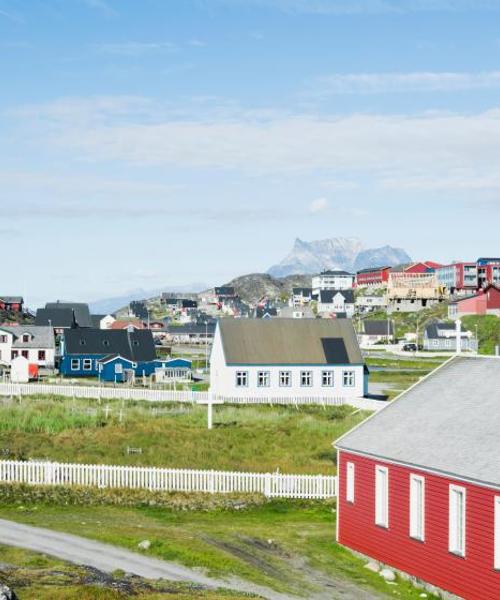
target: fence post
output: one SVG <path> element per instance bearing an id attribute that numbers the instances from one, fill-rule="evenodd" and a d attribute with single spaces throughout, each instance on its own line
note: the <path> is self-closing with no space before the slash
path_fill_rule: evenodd
<path id="1" fill-rule="evenodd" d="M 271 473 L 265 473 L 264 480 L 264 494 L 267 498 L 271 496 L 271 480 L 272 476 Z"/>

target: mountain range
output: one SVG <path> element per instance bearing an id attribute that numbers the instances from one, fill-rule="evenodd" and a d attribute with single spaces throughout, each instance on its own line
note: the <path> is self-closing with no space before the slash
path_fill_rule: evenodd
<path id="1" fill-rule="evenodd" d="M 294 274 L 309 274 L 318 273 L 326 269 L 337 269 L 355 272 L 365 268 L 383 266 L 394 266 L 405 263 L 411 262 L 411 258 L 403 249 L 393 247 L 388 245 L 376 248 L 365 248 L 362 242 L 357 238 L 348 238 L 339 237 L 307 242 L 297 238 L 294 243 L 293 248 L 281 262 L 269 268 L 267 273 L 275 277 L 284 277 Z"/>

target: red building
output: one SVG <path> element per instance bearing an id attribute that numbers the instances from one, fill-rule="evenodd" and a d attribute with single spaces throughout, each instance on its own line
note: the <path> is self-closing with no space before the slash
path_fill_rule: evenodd
<path id="1" fill-rule="evenodd" d="M 467 297 L 450 304 L 449 311 L 449 317 L 454 318 L 469 315 L 481 315 L 492 314 L 500 317 L 500 288 L 490 285 L 473 296 Z"/>
<path id="2" fill-rule="evenodd" d="M 434 271 L 438 268 L 442 266 L 442 264 L 431 261 L 425 261 L 423 262 L 417 262 L 406 266 L 403 270 L 408 273 L 426 273 Z"/>
<path id="3" fill-rule="evenodd" d="M 23 306 L 24 302 L 22 297 L 0 296 L 0 310 L 16 312 L 23 312 Z"/>
<path id="4" fill-rule="evenodd" d="M 419 580 L 468 600 L 498 600 L 500 596 L 500 470 L 497 465 L 500 454 L 500 410 L 499 405 L 500 359 L 493 357 L 457 357 L 444 365 L 393 402 L 337 441 L 339 478 L 337 536 L 340 544 Z"/>
<path id="5" fill-rule="evenodd" d="M 364 269 L 357 272 L 356 277 L 356 284 L 358 287 L 371 286 L 379 286 L 386 285 L 388 281 L 391 267 L 377 267 Z"/>
<path id="6" fill-rule="evenodd" d="M 496 285 L 500 286 L 500 262 L 493 262 L 486 264 L 482 264 L 478 261 L 478 286 L 483 288 L 492 285 Z"/>

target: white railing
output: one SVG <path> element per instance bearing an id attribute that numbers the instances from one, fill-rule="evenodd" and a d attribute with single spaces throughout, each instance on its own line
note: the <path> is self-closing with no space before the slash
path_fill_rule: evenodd
<path id="1" fill-rule="evenodd" d="M 78 486 L 104 488 L 140 489 L 154 491 L 177 492 L 228 493 L 259 493 L 269 497 L 308 499 L 325 499 L 335 497 L 337 490 L 337 480 L 336 476 L 310 475 L 289 475 L 278 473 L 254 473 L 146 467 L 74 464 L 50 462 L 20 461 L 0 461 L 0 483 L 20 483 L 32 485 L 63 486 Z"/>
<path id="2" fill-rule="evenodd" d="M 349 398 L 333 396 L 260 396 L 231 396 L 214 394 L 210 396 L 210 392 L 164 390 L 145 388 L 117 387 L 74 385 L 31 384 L 0 383 L 0 396 L 15 396 L 50 395 L 74 398 L 99 399 L 119 399 L 135 401 L 162 402 L 173 402 L 207 404 L 210 400 L 215 403 L 244 404 L 297 405 L 312 405 L 335 406 L 346 404 L 362 409 L 377 411 L 384 406 L 385 402 L 362 398 Z"/>

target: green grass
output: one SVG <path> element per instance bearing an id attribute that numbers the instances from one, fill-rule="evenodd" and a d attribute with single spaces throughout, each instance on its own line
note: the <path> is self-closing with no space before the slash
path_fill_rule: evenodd
<path id="1" fill-rule="evenodd" d="M 332 442 L 365 418 L 368 412 L 356 412 L 349 406 L 324 408 L 319 407 L 219 406 L 214 409 L 214 430 L 207 431 L 206 406 L 130 403 L 123 404 L 119 401 L 99 404 L 95 401 L 40 397 L 0 404 L 0 458 L 31 458 L 90 463 L 126 464 L 169 467 L 251 471 L 280 471 L 291 473 L 313 473 L 334 474 L 335 468 Z M 142 454 L 127 454 L 127 447 L 142 449 Z M 106 419 L 106 406 L 109 406 L 109 415 Z"/>
<path id="2" fill-rule="evenodd" d="M 0 582 L 5 583 L 23 600 L 124 600 L 132 595 L 139 600 L 146 599 L 157 600 L 171 598 L 178 600 L 188 600 L 192 598 L 199 598 L 205 600 L 248 600 L 248 595 L 234 592 L 198 590 L 187 584 L 149 582 L 139 578 L 130 579 L 119 572 L 110 576 L 101 576 L 93 570 L 71 564 L 49 556 L 20 549 L 0 545 L 0 562 L 2 566 L 0 573 Z"/>
<path id="3" fill-rule="evenodd" d="M 500 344 L 500 318 L 493 315 L 483 315 L 481 316 L 467 316 L 462 319 L 463 328 L 471 331 L 475 334 L 477 325 L 477 329 L 479 344 L 479 353 L 486 355 L 495 355 L 495 346 Z"/>
<path id="4" fill-rule="evenodd" d="M 446 320 L 448 313 L 448 303 L 444 302 L 434 306 L 414 313 L 391 313 L 389 317 L 394 323 L 396 338 L 403 338 L 406 333 L 415 333 L 418 325 L 420 342 L 425 327 L 431 320 Z M 379 312 L 371 313 L 367 316 L 367 320 L 384 320 L 388 318 L 384 310 Z"/>
<path id="5" fill-rule="evenodd" d="M 148 539 L 153 543 L 147 554 L 191 566 L 204 567 L 212 576 L 225 577 L 233 575 L 288 593 L 301 593 L 305 598 L 318 588 L 318 573 L 336 582 L 352 581 L 362 588 L 376 590 L 393 598 L 393 588 L 387 585 L 379 576 L 363 568 L 364 562 L 334 542 L 335 512 L 333 503 L 276 501 L 260 507 L 241 511 L 184 512 L 153 508 L 126 509 L 111 507 L 74 507 L 45 505 L 25 507 L 21 510 L 12 506 L 0 506 L 0 516 L 17 521 L 76 534 L 136 550 L 140 540 Z M 418 598 L 421 591 L 398 579 L 398 598 L 410 600 Z"/>
<path id="6" fill-rule="evenodd" d="M 440 357 L 432 358 L 418 358 L 406 359 L 391 358 L 389 354 L 387 358 L 373 357 L 368 356 L 366 359 L 366 363 L 370 368 L 371 366 L 393 369 L 405 370 L 410 369 L 421 369 L 429 371 L 434 369 L 447 360 L 447 358 Z"/>

